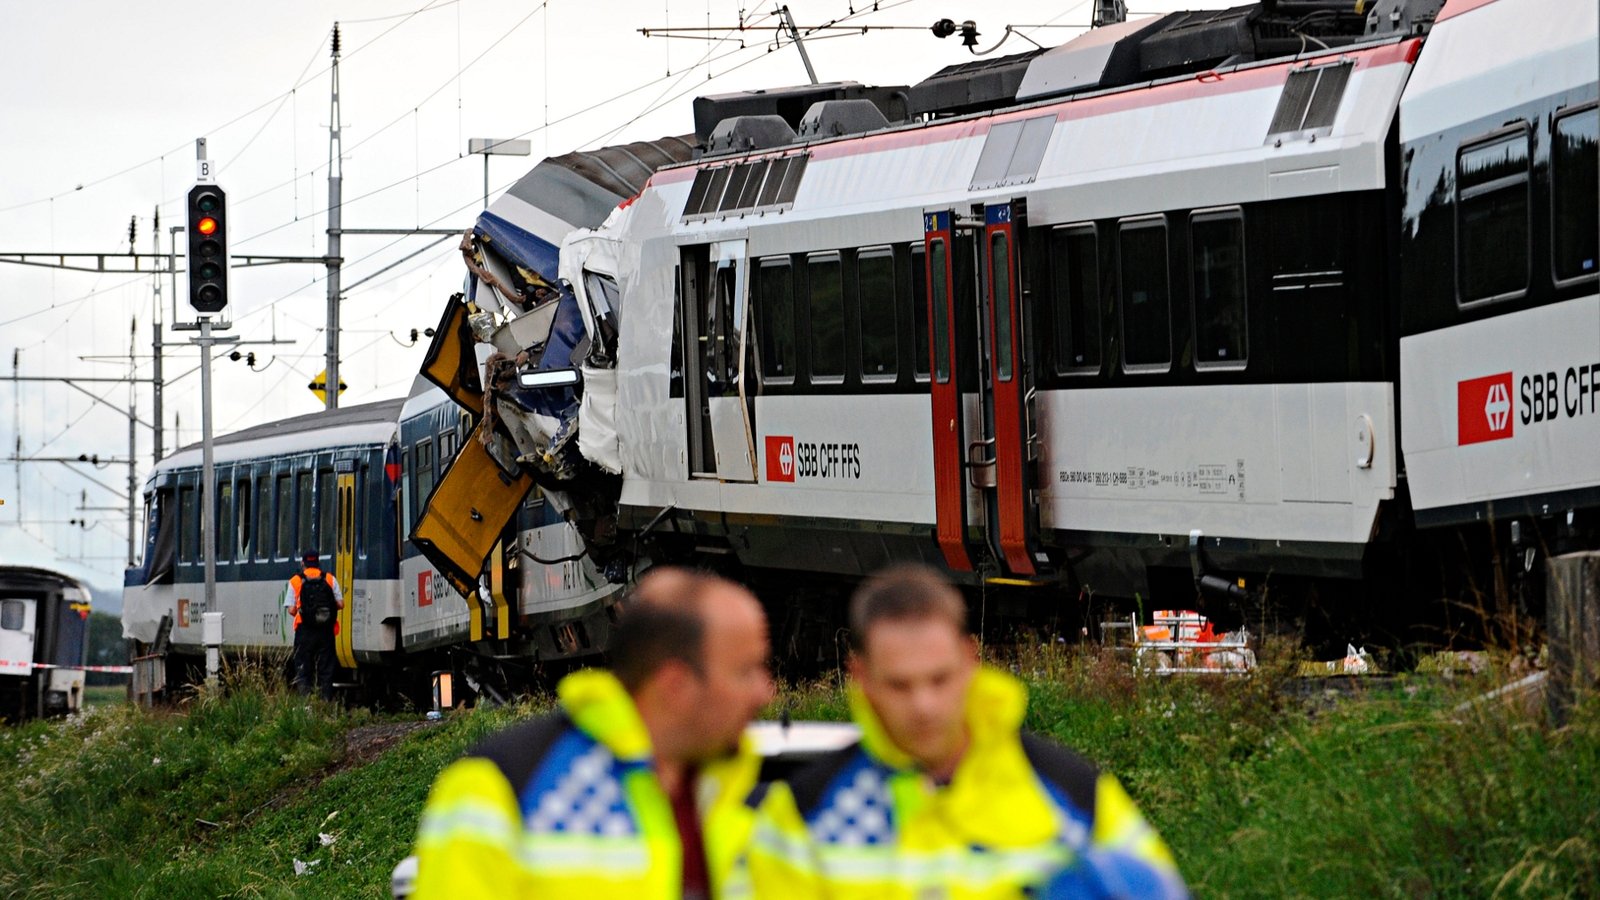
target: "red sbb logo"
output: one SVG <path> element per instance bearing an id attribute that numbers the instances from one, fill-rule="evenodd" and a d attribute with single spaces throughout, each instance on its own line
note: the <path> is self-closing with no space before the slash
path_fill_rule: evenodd
<path id="1" fill-rule="evenodd" d="M 1515 418 L 1512 414 L 1512 371 L 1458 382 L 1458 446 L 1509 438 L 1513 437 Z"/>
<path id="2" fill-rule="evenodd" d="M 418 587 L 417 598 L 419 607 L 432 606 L 434 599 L 432 585 L 432 571 L 425 571 L 418 574 Z"/>
<path id="3" fill-rule="evenodd" d="M 769 436 L 765 436 L 765 473 L 767 482 L 794 482 L 796 478 L 796 462 L 794 438 L 790 436 Z"/>

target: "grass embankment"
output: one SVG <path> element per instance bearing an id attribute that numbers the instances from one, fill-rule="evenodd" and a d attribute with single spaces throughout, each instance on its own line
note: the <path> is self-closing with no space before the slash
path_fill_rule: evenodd
<path id="1" fill-rule="evenodd" d="M 1490 705 L 1457 715 L 1455 705 L 1493 683 L 1406 679 L 1312 708 L 1286 695 L 1277 676 L 1221 682 L 1137 678 L 1109 657 L 1073 656 L 1030 661 L 1022 670 L 1034 688 L 1030 727 L 1052 734 L 1119 775 L 1169 842 L 1199 896 L 1590 896 L 1600 875 L 1600 698 L 1586 697 L 1567 729 L 1552 732 L 1533 711 Z M 339 713 L 245 680 L 234 692 L 200 696 L 180 712 L 150 713 L 123 706 L 100 709 L 80 723 L 37 723 L 0 732 L 0 895 L 40 897 L 385 897 L 391 865 L 406 854 L 432 777 L 470 743 L 529 709 L 457 713 L 440 725 L 416 729 L 373 759 L 369 737 L 398 724 L 366 713 Z M 783 701 L 798 718 L 840 718 L 844 707 L 836 686 L 821 684 L 786 692 Z M 296 877 L 295 860 L 316 863 Z"/>

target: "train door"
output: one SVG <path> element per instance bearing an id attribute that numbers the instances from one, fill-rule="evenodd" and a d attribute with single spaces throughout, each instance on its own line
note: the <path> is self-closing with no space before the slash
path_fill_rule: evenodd
<path id="1" fill-rule="evenodd" d="M 339 665 L 345 668 L 354 668 L 356 664 L 353 649 L 353 617 L 356 593 L 354 579 L 356 502 L 356 459 L 335 460 L 335 485 L 336 507 L 335 511 L 334 574 L 344 592 L 345 606 L 338 614 L 339 626 L 335 641 L 336 655 Z"/>
<path id="2" fill-rule="evenodd" d="M 0 598 L 0 675 L 27 677 L 33 673 L 32 664 L 35 659 L 35 634 L 37 627 L 37 601 L 31 598 L 13 597 Z"/>
<path id="3" fill-rule="evenodd" d="M 744 351 L 751 332 L 745 240 L 734 240 L 684 250 L 682 293 L 692 301 L 685 305 L 681 332 L 687 345 L 683 356 L 690 368 L 684 389 L 692 477 L 744 482 L 755 481 L 753 402 L 746 370 L 750 354 Z"/>
<path id="4" fill-rule="evenodd" d="M 1037 537 L 1036 440 L 1032 433 L 1031 382 L 1024 355 L 1023 310 L 1018 246 L 1023 204 L 1008 202 L 981 207 L 982 221 L 958 222 L 954 211 L 927 213 L 924 222 L 930 333 L 937 539 L 948 564 L 957 571 L 972 571 L 982 551 L 969 539 L 969 486 L 982 500 L 982 542 L 1004 575 L 1026 577 L 1039 574 Z M 975 257 L 970 275 L 962 275 L 962 256 Z M 973 386 L 976 404 L 965 401 L 963 383 Z"/>

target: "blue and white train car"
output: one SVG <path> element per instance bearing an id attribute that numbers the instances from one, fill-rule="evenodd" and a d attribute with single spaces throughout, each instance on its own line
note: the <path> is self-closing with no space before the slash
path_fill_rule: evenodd
<path id="1" fill-rule="evenodd" d="M 338 661 L 344 669 L 374 663 L 399 648 L 402 607 L 397 572 L 401 535 L 395 512 L 397 468 L 390 465 L 402 401 L 390 400 L 304 415 L 257 426 L 215 439 L 217 541 L 215 611 L 223 612 L 225 648 L 235 651 L 291 646 L 294 628 L 281 603 L 286 580 L 300 570 L 303 551 L 315 549 L 340 582 L 347 602 L 339 616 Z M 147 479 L 145 494 L 146 532 L 142 562 L 125 573 L 124 636 L 148 644 L 155 644 L 164 619 L 170 623 L 169 641 L 176 654 L 197 658 L 203 654 L 202 615 L 206 611 L 201 495 L 202 447 L 193 444 L 158 462 Z"/>

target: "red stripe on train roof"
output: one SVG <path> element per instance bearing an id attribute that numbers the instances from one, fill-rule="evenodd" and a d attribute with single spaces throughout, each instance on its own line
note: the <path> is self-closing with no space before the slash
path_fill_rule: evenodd
<path id="1" fill-rule="evenodd" d="M 1008 111 L 987 116 L 811 145 L 810 150 L 813 162 L 926 145 L 984 134 L 995 125 L 1054 113 L 1059 121 L 1075 120 L 1203 97 L 1261 89 L 1283 84 L 1293 67 L 1348 55 L 1353 56 L 1358 70 L 1414 61 L 1420 37 L 1346 55 L 1337 51 L 1275 65 L 1221 73 L 1203 72 L 1188 79 L 1085 98 L 1064 100 L 1055 104 Z M 692 179 L 699 167 L 689 166 L 655 173 L 649 181 L 650 187 Z M 755 159 L 792 153 L 795 148 L 785 148 L 768 153 L 741 158 Z M 1481 4 L 1492 0 L 1476 0 Z M 1473 0 L 1454 0 L 1459 3 Z"/>
<path id="2" fill-rule="evenodd" d="M 1449 19 L 1489 4 L 1496 0 L 1447 0 L 1443 8 L 1436 16 L 1435 23 L 1441 23 Z"/>

